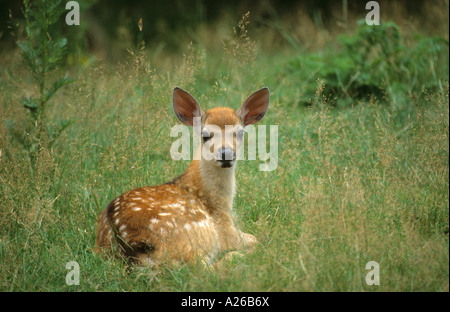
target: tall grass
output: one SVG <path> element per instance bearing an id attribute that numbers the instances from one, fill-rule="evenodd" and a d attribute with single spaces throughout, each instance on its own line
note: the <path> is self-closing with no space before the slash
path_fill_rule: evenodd
<path id="1" fill-rule="evenodd" d="M 61 133 L 51 149 L 42 148 L 38 154 L 36 174 L 32 177 L 29 159 L 17 139 L 21 121 L 29 118 L 25 109 L 18 104 L 29 83 L 19 59 L 13 56 L 0 75 L 0 288 L 7 291 L 443 291 L 449 291 L 449 193 L 448 138 L 449 122 L 448 76 L 440 77 L 443 88 L 429 91 L 416 90 L 414 98 L 398 93 L 394 99 L 362 100 L 351 108 L 335 107 L 334 100 L 321 93 L 322 83 L 318 79 L 316 96 L 310 108 L 298 106 L 298 77 L 280 72 L 287 61 L 284 54 L 265 53 L 255 45 L 246 30 L 248 16 L 244 16 L 234 33 L 223 39 L 223 53 L 218 54 L 197 43 L 188 44 L 182 54 L 165 56 L 142 46 L 129 51 L 128 57 L 113 65 L 99 61 L 78 73 L 78 78 L 52 98 L 53 104 L 46 113 L 49 120 L 71 119 L 71 125 Z M 257 161 L 242 161 L 236 170 L 238 186 L 235 203 L 239 226 L 259 238 L 260 244 L 254 253 L 235 260 L 216 271 L 206 271 L 192 263 L 155 270 L 145 268 L 128 270 L 121 261 L 102 259 L 93 254 L 97 216 L 110 200 L 125 191 L 138 186 L 164 183 L 184 170 L 189 163 L 170 159 L 170 128 L 178 122 L 171 110 L 171 90 L 177 84 L 193 93 L 204 108 L 222 105 L 238 108 L 246 95 L 264 85 L 271 88 L 271 106 L 263 123 L 279 125 L 279 164 L 274 172 L 259 172 Z M 80 286 L 67 286 L 65 263 L 76 260 L 81 268 Z M 367 286 L 365 264 L 376 260 L 380 265 L 380 286 Z"/>

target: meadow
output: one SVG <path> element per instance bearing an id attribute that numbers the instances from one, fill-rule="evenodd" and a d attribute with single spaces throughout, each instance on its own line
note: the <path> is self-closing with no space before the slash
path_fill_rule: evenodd
<path id="1" fill-rule="evenodd" d="M 431 36 L 413 37 L 410 30 L 391 24 L 378 28 L 384 38 L 394 32 L 393 40 L 363 42 L 381 35 L 365 25 L 356 25 L 341 39 L 314 33 L 319 39 L 315 50 L 296 48 L 294 43 L 301 44 L 286 28 L 276 28 L 290 44 L 276 48 L 279 38 L 276 31 L 249 31 L 253 22 L 251 13 L 238 20 L 222 19 L 211 29 L 196 29 L 196 40 L 186 40 L 178 53 L 170 53 L 149 44 L 131 45 L 118 63 L 88 57 L 82 64 L 60 66 L 48 79 L 67 75 L 74 80 L 53 95 L 46 109 L 47 133 L 39 139 L 45 141 L 30 157 L 30 135 L 34 126 L 29 112 L 21 103 L 21 97 L 39 93 L 17 49 L 2 55 L 0 78 L 0 291 L 394 291 L 449 291 L 449 120 L 448 31 L 442 42 Z M 171 94 L 176 85 L 191 93 L 204 109 L 219 106 L 238 107 L 249 94 L 265 86 L 271 89 L 270 109 L 261 124 L 278 126 L 278 168 L 269 172 L 258 171 L 259 161 L 240 161 L 236 169 L 237 187 L 234 208 L 240 229 L 256 236 L 260 242 L 254 253 L 235 259 L 218 270 L 206 270 L 200 265 L 165 266 L 157 270 L 146 268 L 129 269 L 123 261 L 100 258 L 93 253 L 97 217 L 110 201 L 125 191 L 139 186 L 165 183 L 185 170 L 189 161 L 173 161 L 170 157 L 170 128 L 179 123 L 171 108 Z M 365 283 L 368 261 L 377 261 L 380 267 L 380 286 L 370 286 Z M 80 265 L 80 285 L 66 285 L 66 264 L 74 260 Z"/>

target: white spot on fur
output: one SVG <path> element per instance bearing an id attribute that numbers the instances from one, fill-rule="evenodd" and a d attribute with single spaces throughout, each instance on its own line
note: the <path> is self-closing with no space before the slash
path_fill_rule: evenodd
<path id="1" fill-rule="evenodd" d="M 184 225 L 184 227 L 186 230 L 190 230 L 191 229 L 191 225 L 187 223 Z"/>
<path id="2" fill-rule="evenodd" d="M 205 221 L 201 221 L 199 222 L 194 222 L 192 223 L 194 227 L 197 226 L 195 227 L 200 227 L 204 228 L 207 227 L 207 223 Z"/>
<path id="3" fill-rule="evenodd" d="M 118 225 L 120 221 L 120 220 L 121 219 L 117 218 L 114 223 L 116 224 L 114 225 Z"/>
<path id="4" fill-rule="evenodd" d="M 157 215 L 162 216 L 168 216 L 172 214 L 170 213 L 160 213 Z"/>
<path id="5" fill-rule="evenodd" d="M 131 209 L 133 209 L 133 211 L 139 211 L 142 209 L 139 207 L 135 207 Z"/>

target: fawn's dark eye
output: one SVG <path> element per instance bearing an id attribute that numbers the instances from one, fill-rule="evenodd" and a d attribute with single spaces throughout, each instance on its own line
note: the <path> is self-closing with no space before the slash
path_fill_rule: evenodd
<path id="1" fill-rule="evenodd" d="M 213 134 L 212 134 L 207 130 L 205 130 L 207 129 L 203 130 L 201 134 L 204 142 L 206 142 L 210 139 L 212 138 Z"/>

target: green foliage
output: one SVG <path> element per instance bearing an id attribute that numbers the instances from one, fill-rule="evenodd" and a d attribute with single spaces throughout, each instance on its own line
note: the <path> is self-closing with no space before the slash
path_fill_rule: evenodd
<path id="1" fill-rule="evenodd" d="M 304 92 L 301 102 L 310 106 L 314 100 L 317 84 L 315 79 L 319 79 L 326 85 L 322 91 L 324 95 L 339 99 L 339 103 L 347 103 L 354 104 L 353 100 L 366 99 L 374 96 L 380 99 L 384 96 L 390 96 L 398 91 L 402 93 L 425 88 L 442 88 L 441 81 L 437 78 L 448 75 L 448 41 L 438 37 L 427 38 L 416 36 L 417 43 L 411 48 L 403 43 L 398 26 L 392 22 L 387 22 L 377 26 L 369 26 L 362 19 L 355 34 L 339 36 L 338 40 L 342 46 L 342 51 L 329 51 L 296 57 L 287 64 L 289 72 L 300 77 L 305 77 L 309 75 L 310 79 L 304 82 Z"/>
<path id="2" fill-rule="evenodd" d="M 43 109 L 44 105 L 58 89 L 71 82 L 66 78 L 62 78 L 56 81 L 51 88 L 46 89 L 46 80 L 48 73 L 57 68 L 67 51 L 67 38 L 52 39 L 50 29 L 59 19 L 64 11 L 60 1 L 51 1 L 41 0 L 33 2 L 33 7 L 28 0 L 24 0 L 23 14 L 26 21 L 26 31 L 27 39 L 17 43 L 21 50 L 28 69 L 36 83 L 39 85 L 40 96 L 26 98 L 22 100 L 22 104 L 34 114 Z"/>
<path id="3" fill-rule="evenodd" d="M 36 0 L 31 4 L 29 0 L 24 0 L 24 7 L 22 11 L 26 21 L 25 31 L 27 38 L 17 43 L 21 51 L 28 70 L 39 89 L 39 95 L 35 96 L 23 97 L 21 100 L 22 105 L 31 112 L 34 129 L 31 141 L 27 146 L 33 164 L 35 160 L 35 154 L 39 147 L 53 141 L 66 126 L 64 123 L 55 127 L 59 130 L 50 129 L 50 127 L 44 119 L 45 108 L 46 104 L 57 91 L 62 87 L 73 81 L 65 77 L 56 80 L 49 87 L 48 77 L 49 73 L 57 69 L 67 51 L 67 38 L 52 38 L 52 27 L 58 22 L 64 11 L 64 7 L 61 1 Z"/>

